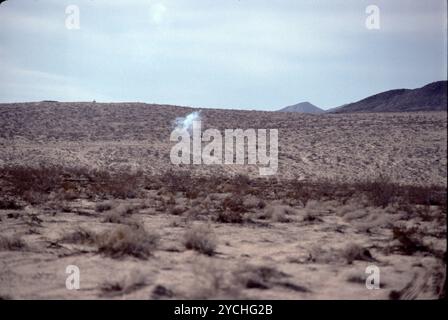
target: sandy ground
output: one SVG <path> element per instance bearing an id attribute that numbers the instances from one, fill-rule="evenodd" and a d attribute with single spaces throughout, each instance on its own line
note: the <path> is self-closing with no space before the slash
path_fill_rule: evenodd
<path id="1" fill-rule="evenodd" d="M 104 213 L 96 213 L 92 202 L 81 200 L 70 203 L 71 212 L 62 212 L 46 208 L 28 208 L 20 212 L 3 210 L 1 214 L 2 223 L 0 229 L 2 235 L 21 235 L 27 247 L 19 251 L 0 251 L 0 294 L 4 297 L 19 299 L 96 299 L 101 298 L 146 299 L 190 299 L 213 298 L 254 299 L 388 299 L 393 291 L 402 292 L 402 298 L 436 298 L 441 289 L 445 265 L 441 260 L 425 252 L 408 255 L 392 250 L 397 241 L 392 240 L 391 225 L 409 225 L 408 215 L 390 209 L 364 208 L 361 215 L 354 204 L 336 207 L 334 202 L 309 203 L 305 208 L 296 207 L 285 222 L 257 220 L 241 224 L 227 224 L 208 221 L 194 221 L 160 212 L 151 207 L 138 211 L 131 218 L 142 221 L 146 229 L 161 236 L 157 247 L 147 259 L 125 256 L 118 259 L 99 254 L 95 245 L 69 244 L 60 239 L 81 227 L 99 233 L 116 228 L 117 224 L 103 222 Z M 184 246 L 185 231 L 193 225 L 208 225 L 213 230 L 217 245 L 213 256 L 207 256 Z M 423 241 L 441 252 L 446 251 L 446 241 L 440 234 L 446 234 L 446 227 L 436 221 L 424 221 L 416 217 L 412 222 L 427 232 Z M 380 267 L 380 290 L 366 290 L 366 268 L 369 264 Z M 77 265 L 80 269 L 80 290 L 66 290 L 67 265 Z M 245 271 L 263 269 L 270 270 L 269 276 L 252 287 L 242 280 Z M 369 251 L 369 257 L 349 262 L 347 252 L 353 244 Z M 108 291 L 103 288 L 117 282 L 124 288 Z M 312 221 L 303 218 L 311 212 L 316 219 Z M 135 203 L 143 200 L 129 200 L 125 203 Z M 372 223 L 380 214 L 381 220 Z M 253 273 L 247 276 L 258 279 Z M 366 232 L 366 220 L 370 230 Z"/>
<path id="2" fill-rule="evenodd" d="M 381 172 L 402 183 L 427 185 L 434 184 L 446 186 L 447 166 L 447 112 L 322 115 L 311 115 L 291 113 L 205 109 L 201 112 L 203 130 L 210 128 L 225 129 L 272 128 L 279 129 L 279 162 L 278 177 L 308 180 L 331 178 L 346 180 L 369 180 Z M 107 169 L 116 168 L 143 169 L 148 172 L 155 173 L 173 168 L 169 156 L 173 144 L 169 139 L 174 120 L 191 112 L 192 108 L 138 104 L 94 104 L 84 103 L 72 104 L 30 103 L 0 105 L 0 165 L 15 164 L 35 165 L 39 163 L 72 166 L 92 166 Z M 244 173 L 250 176 L 258 176 L 259 172 L 256 166 L 216 165 L 212 166 L 189 166 L 188 170 L 202 174 L 225 174 Z"/>
<path id="3" fill-rule="evenodd" d="M 220 298 L 243 299 L 432 299 L 440 297 L 445 279 L 446 257 L 446 205 L 405 206 L 392 203 L 383 208 L 374 206 L 362 197 L 342 201 L 338 199 L 302 202 L 286 197 L 273 198 L 263 194 L 254 200 L 247 192 L 240 194 L 245 203 L 242 222 L 225 223 L 216 219 L 217 209 L 226 200 L 240 195 L 225 192 L 211 193 L 206 190 L 195 199 L 188 198 L 185 193 L 146 188 L 134 199 L 111 199 L 104 211 L 97 208 L 103 200 L 82 198 L 33 204 L 25 203 L 18 209 L 0 209 L 0 298 L 25 299 L 208 299 Z M 344 181 L 369 180 L 383 173 L 399 183 L 428 186 L 433 184 L 446 187 L 447 137 L 447 113 L 308 115 L 246 111 L 202 110 L 204 128 L 278 128 L 280 149 L 278 181 L 293 178 L 306 181 L 332 177 Z M 119 168 L 140 169 L 149 174 L 174 168 L 169 161 L 169 136 L 174 118 L 191 113 L 189 108 L 135 104 L 36 104 L 0 105 L 0 165 L 18 165 L 54 164 L 70 167 L 80 166 L 110 170 Z M 125 226 L 129 229 L 124 238 L 142 231 L 159 239 L 145 258 L 125 253 L 113 257 L 101 250 L 101 236 Z M 194 174 L 212 177 L 216 174 L 244 173 L 254 178 L 259 172 L 254 166 L 192 166 L 190 171 Z M 66 289 L 66 268 L 70 264 L 80 268 L 80 290 Z M 380 290 L 366 289 L 366 267 L 376 265 L 380 271 Z M 203 245 L 214 244 L 210 255 L 185 244 L 189 233 L 197 234 Z M 92 241 L 69 241 L 65 237 L 80 230 L 94 234 Z M 418 237 L 418 246 L 408 238 L 395 232 L 399 230 L 412 230 L 412 236 Z M 125 207 L 134 208 L 131 213 L 122 213 Z M 256 204 L 259 200 L 264 200 L 263 206 Z M 118 216 L 115 222 L 107 217 Z"/>

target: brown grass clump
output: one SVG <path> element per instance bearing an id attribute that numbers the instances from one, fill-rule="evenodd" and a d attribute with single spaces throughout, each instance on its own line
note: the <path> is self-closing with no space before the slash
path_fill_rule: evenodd
<path id="1" fill-rule="evenodd" d="M 393 231 L 393 239 L 398 240 L 400 244 L 395 248 L 407 255 L 411 255 L 419 251 L 428 252 L 432 251 L 430 248 L 423 244 L 421 237 L 422 237 L 418 232 L 417 228 L 407 228 L 394 227 L 392 231 Z"/>
<path id="2" fill-rule="evenodd" d="M 363 183 L 361 186 L 363 192 L 367 194 L 368 197 L 374 206 L 376 206 L 384 208 L 388 206 L 393 200 L 397 193 L 397 185 L 393 184 L 391 180 L 388 176 L 384 175 L 379 175 L 376 179 L 370 182 Z"/>
<path id="3" fill-rule="evenodd" d="M 218 266 L 213 260 L 204 257 L 201 259 L 197 259 L 192 265 L 194 280 L 192 288 L 189 290 L 188 299 L 198 299 L 202 300 L 209 299 L 245 299 L 241 291 L 241 288 L 231 281 L 233 279 L 225 277 L 225 272 L 223 268 Z"/>
<path id="4" fill-rule="evenodd" d="M 120 226 L 112 230 L 105 232 L 98 237 L 97 242 L 99 252 L 113 258 L 121 258 L 125 256 L 133 256 L 142 259 L 148 258 L 156 248 L 159 238 L 157 234 L 148 232 L 141 226 L 120 225 Z"/>
<path id="5" fill-rule="evenodd" d="M 137 207 L 125 204 L 122 204 L 117 207 L 112 209 L 105 214 L 103 220 L 103 222 L 115 223 L 120 224 L 124 224 L 128 223 L 129 219 L 129 217 L 133 214 L 138 211 Z"/>
<path id="6" fill-rule="evenodd" d="M 161 185 L 165 187 L 168 191 L 175 192 L 184 192 L 188 190 L 191 185 L 191 174 L 187 171 L 180 171 L 176 172 L 169 170 L 163 174 L 159 178 Z"/>
<path id="7" fill-rule="evenodd" d="M 0 236 L 0 251 L 19 251 L 25 248 L 26 246 L 25 242 L 23 240 L 16 236 L 7 237 L 5 236 Z"/>
<path id="8" fill-rule="evenodd" d="M 257 216 L 260 219 L 268 219 L 274 222 L 281 222 L 286 223 L 292 221 L 291 217 L 297 214 L 296 213 L 296 212 L 292 207 L 284 205 L 270 205 L 266 207 L 264 211 Z"/>
<path id="9" fill-rule="evenodd" d="M 102 284 L 100 288 L 101 290 L 101 295 L 106 297 L 110 297 L 127 294 L 140 289 L 146 286 L 146 280 L 143 274 L 135 270 L 129 274 L 129 275 L 118 280 L 112 281 L 107 281 Z"/>
<path id="10" fill-rule="evenodd" d="M 348 264 L 352 264 L 355 260 L 365 261 L 369 261 L 371 262 L 376 261 L 372 256 L 369 250 L 360 246 L 356 244 L 350 244 L 343 252 L 343 256 L 346 260 Z"/>
<path id="11" fill-rule="evenodd" d="M 82 228 L 78 228 L 77 230 L 64 236 L 61 240 L 63 242 L 71 243 L 76 244 L 93 244 L 95 243 L 97 239 L 97 235 L 93 232 L 89 230 Z"/>
<path id="12" fill-rule="evenodd" d="M 5 197 L 1 197 L 0 200 L 0 209 L 3 210 L 19 210 L 23 208 L 23 206 L 18 203 L 15 199 Z"/>
<path id="13" fill-rule="evenodd" d="M 217 244 L 216 237 L 213 231 L 209 225 L 200 224 L 198 225 L 194 225 L 186 231 L 184 238 L 184 243 L 186 248 L 189 249 L 195 250 L 200 253 L 210 256 L 214 255 Z"/>
<path id="14" fill-rule="evenodd" d="M 124 171 L 113 173 L 102 171 L 93 171 L 89 173 L 89 180 L 90 182 L 88 186 L 89 191 L 88 193 L 92 196 L 98 196 L 102 198 L 108 198 L 110 197 L 122 199 L 132 198 L 136 198 L 142 186 L 142 176 L 141 172 L 131 173 Z"/>
<path id="15" fill-rule="evenodd" d="M 221 204 L 216 219 L 217 222 L 226 223 L 240 223 L 244 222 L 244 214 L 247 210 L 244 204 L 242 196 L 232 196 L 226 198 Z"/>
<path id="16" fill-rule="evenodd" d="M 244 267 L 244 269 L 238 270 L 234 273 L 234 281 L 236 282 L 241 286 L 248 289 L 260 289 L 264 290 L 269 289 L 276 285 L 284 287 L 288 289 L 304 293 L 311 291 L 305 287 L 285 280 L 289 275 L 272 267 L 266 266 L 255 266 L 249 265 Z"/>
<path id="17" fill-rule="evenodd" d="M 105 201 L 107 202 L 101 202 L 96 204 L 95 207 L 95 211 L 100 213 L 103 212 L 111 210 L 113 208 L 113 204 L 109 201 Z"/>

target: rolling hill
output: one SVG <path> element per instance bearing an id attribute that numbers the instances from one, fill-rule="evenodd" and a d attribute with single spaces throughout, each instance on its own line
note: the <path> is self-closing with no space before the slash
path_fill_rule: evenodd
<path id="1" fill-rule="evenodd" d="M 368 112 L 398 112 L 421 111 L 447 111 L 447 81 L 437 81 L 416 89 L 396 89 L 376 94 L 361 100 L 332 110 L 331 113 L 345 113 Z"/>
<path id="2" fill-rule="evenodd" d="M 322 113 L 325 111 L 318 107 L 308 102 L 304 102 L 285 107 L 277 111 L 282 112 L 293 112 L 306 113 L 310 113 L 315 114 Z"/>

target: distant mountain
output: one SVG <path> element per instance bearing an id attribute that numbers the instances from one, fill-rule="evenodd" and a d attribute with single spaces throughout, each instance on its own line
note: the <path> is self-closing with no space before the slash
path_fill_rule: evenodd
<path id="1" fill-rule="evenodd" d="M 332 113 L 344 113 L 367 112 L 396 112 L 419 111 L 447 111 L 447 81 L 437 81 L 416 89 L 399 89 L 383 92 L 366 98 L 357 102 L 347 104 L 347 105 L 336 108 L 330 111 Z"/>
<path id="2" fill-rule="evenodd" d="M 289 106 L 288 106 L 277 111 L 282 112 L 291 112 L 308 113 L 319 114 L 317 113 L 322 113 L 325 111 L 318 107 L 308 102 L 304 102 Z"/>

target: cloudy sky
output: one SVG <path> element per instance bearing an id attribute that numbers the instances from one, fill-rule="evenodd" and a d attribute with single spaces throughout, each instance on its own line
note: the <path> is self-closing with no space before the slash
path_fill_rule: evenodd
<path id="1" fill-rule="evenodd" d="M 219 0 L 9 0 L 0 4 L 0 102 L 52 100 L 67 101 L 133 101 L 207 107 L 271 110 L 308 100 L 324 109 L 351 102 L 388 89 L 419 87 L 433 81 L 446 79 L 447 33 L 446 0 L 306 0 Z M 380 10 L 380 29 L 370 30 L 365 27 L 368 5 L 376 5 Z M 65 21 L 73 17 L 65 11 L 69 4 L 79 7 L 80 29 L 68 29 Z"/>

